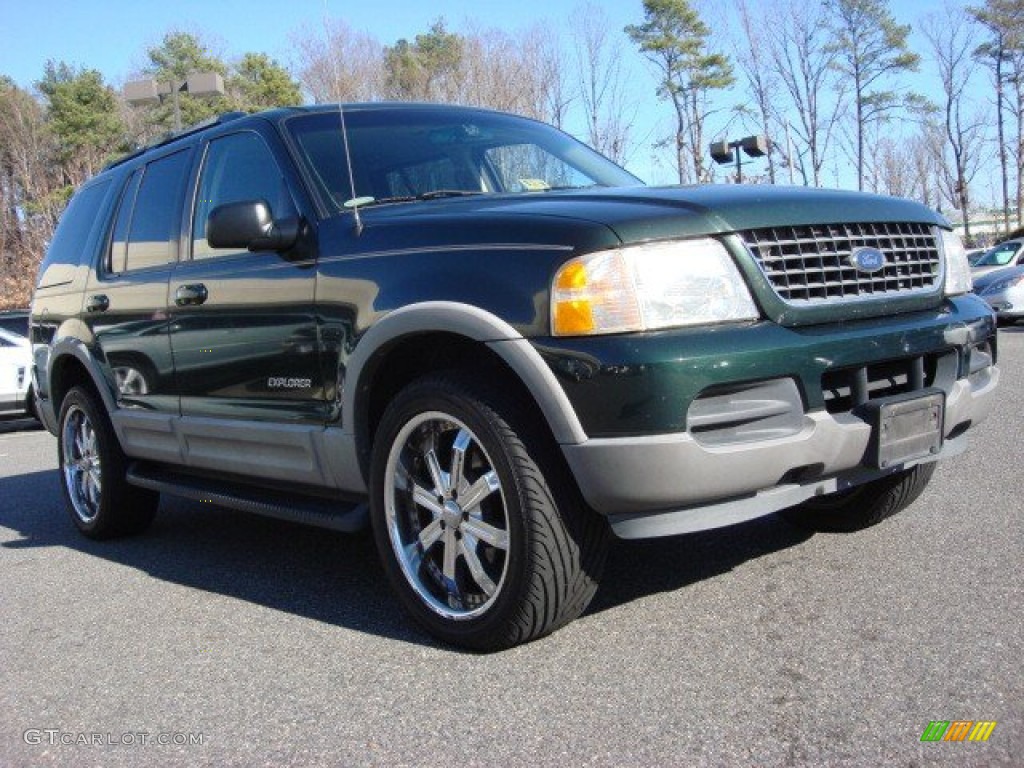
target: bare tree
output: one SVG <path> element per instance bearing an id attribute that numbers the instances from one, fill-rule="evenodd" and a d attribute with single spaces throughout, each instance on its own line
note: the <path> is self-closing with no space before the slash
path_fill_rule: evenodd
<path id="1" fill-rule="evenodd" d="M 513 34 L 497 29 L 470 28 L 463 36 L 460 80 L 463 87 L 457 99 L 463 103 L 507 111 L 559 124 L 564 120 L 566 106 L 564 65 L 557 39 L 551 31 L 536 25 Z"/>
<path id="2" fill-rule="evenodd" d="M 30 299 L 38 265 L 71 189 L 64 184 L 57 159 L 58 149 L 48 128 L 43 108 L 31 95 L 6 78 L 0 76 L 0 308 L 26 306 Z"/>
<path id="3" fill-rule="evenodd" d="M 746 81 L 748 94 L 752 97 L 754 115 L 757 122 L 757 130 L 772 139 L 771 150 L 768 155 L 768 177 L 771 183 L 776 183 L 776 172 L 774 156 L 778 151 L 788 152 L 788 148 L 774 136 L 773 126 L 777 125 L 775 106 L 778 102 L 780 87 L 778 74 L 770 65 L 771 54 L 763 21 L 763 12 L 751 12 L 746 0 L 738 0 L 737 7 L 743 36 L 737 45 L 735 58 Z"/>
<path id="4" fill-rule="evenodd" d="M 293 36 L 297 59 L 294 64 L 299 82 L 315 103 L 374 100 L 384 97 L 384 47 L 372 36 L 354 30 L 342 20 L 328 20 L 320 30 L 308 26 Z"/>
<path id="5" fill-rule="evenodd" d="M 1005 118 L 1007 111 L 1014 115 L 1016 126 L 1015 156 L 1017 181 L 1016 188 L 1017 224 L 1021 223 L 1024 204 L 1024 2 L 1020 0 L 986 0 L 985 6 L 968 9 L 971 16 L 986 29 L 989 37 L 976 49 L 975 54 L 991 71 L 996 98 L 995 118 L 1001 173 L 1001 185 L 1004 225 L 1009 231 L 1009 158 L 1011 151 L 1006 136 Z"/>
<path id="6" fill-rule="evenodd" d="M 1013 109 L 1016 125 L 1016 145 L 1014 154 L 1016 162 L 1016 196 L 1017 226 L 1024 224 L 1024 42 L 1015 49 L 1011 61 L 1011 70 L 1012 74 L 1011 83 L 1013 90 Z M 1020 32 L 1024 32 L 1024 19 L 1021 19 L 1020 24 L 1016 29 Z M 1018 8 L 1022 5 L 1018 1 Z"/>
<path id="7" fill-rule="evenodd" d="M 570 25 L 575 63 L 576 87 L 587 124 L 589 144 L 621 165 L 626 161 L 630 146 L 630 136 L 638 109 L 637 105 L 629 103 L 622 61 L 623 47 L 610 33 L 610 24 L 606 13 L 599 6 L 590 3 L 576 7 L 572 14 Z"/>
<path id="8" fill-rule="evenodd" d="M 933 154 L 929 151 L 923 132 L 901 137 L 879 136 L 874 143 L 875 150 L 869 173 L 873 190 L 882 194 L 915 199 L 933 208 L 939 203 L 935 193 L 936 186 L 935 177 L 938 167 Z"/>
<path id="9" fill-rule="evenodd" d="M 929 43 L 934 63 L 938 71 L 942 88 L 940 111 L 953 179 L 950 191 L 954 207 L 962 211 L 965 225 L 965 237 L 969 237 L 970 182 L 979 163 L 980 143 L 984 137 L 984 122 L 970 110 L 967 89 L 977 65 L 972 55 L 977 45 L 975 30 L 962 10 L 948 6 L 942 13 L 926 18 L 922 24 L 922 32 Z"/>
<path id="10" fill-rule="evenodd" d="M 932 126 L 926 123 L 918 128 L 917 133 L 908 139 L 907 148 L 907 153 L 912 164 L 912 171 L 916 186 L 915 198 L 930 208 L 937 209 L 941 208 L 941 199 L 938 179 L 945 169 L 936 154 L 929 150 L 930 136 L 935 132 Z M 941 145 L 941 137 L 937 138 Z"/>
<path id="11" fill-rule="evenodd" d="M 821 6 L 790 0 L 784 0 L 780 5 L 767 11 L 778 22 L 767 27 L 772 66 L 781 81 L 796 122 L 787 125 L 800 147 L 796 152 L 798 165 L 804 184 L 821 185 L 822 170 L 838 123 L 843 113 L 843 86 L 836 80 L 835 54 L 830 45 L 831 38 L 826 23 L 826 13 Z"/>
<path id="12" fill-rule="evenodd" d="M 522 42 L 524 55 L 533 63 L 533 70 L 539 79 L 540 87 L 539 91 L 543 108 L 541 113 L 544 120 L 559 128 L 563 128 L 573 99 L 567 80 L 567 70 L 560 36 L 555 29 L 540 24 L 536 24 L 525 33 L 525 38 Z"/>

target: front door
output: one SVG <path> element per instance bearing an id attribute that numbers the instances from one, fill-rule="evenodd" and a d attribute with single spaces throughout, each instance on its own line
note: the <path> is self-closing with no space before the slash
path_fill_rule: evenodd
<path id="1" fill-rule="evenodd" d="M 249 129 L 212 139 L 206 148 L 195 198 L 189 259 L 181 262 L 170 277 L 169 299 L 171 344 L 182 415 L 297 424 L 323 424 L 325 407 L 318 355 L 316 318 L 314 313 L 315 261 L 285 253 L 252 253 L 243 250 L 211 248 L 204 235 L 209 211 L 225 203 L 258 200 L 268 202 L 276 218 L 295 212 L 295 199 L 271 145 L 275 140 Z"/>

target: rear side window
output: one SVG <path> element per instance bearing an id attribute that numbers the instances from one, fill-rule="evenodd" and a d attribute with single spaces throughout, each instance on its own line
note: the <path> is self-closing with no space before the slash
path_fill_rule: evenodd
<path id="1" fill-rule="evenodd" d="M 190 153 L 186 150 L 156 160 L 146 165 L 139 180 L 137 173 L 130 182 L 122 201 L 115 225 L 111 257 L 111 270 L 115 272 L 130 271 L 163 265 L 177 260 L 177 241 L 182 199 L 188 175 Z"/>
<path id="2" fill-rule="evenodd" d="M 110 184 L 108 179 L 87 186 L 72 198 L 60 220 L 40 270 L 38 286 L 44 287 L 70 283 L 73 279 L 75 270 L 81 264 L 89 246 L 91 233 L 101 218 L 99 214 Z"/>

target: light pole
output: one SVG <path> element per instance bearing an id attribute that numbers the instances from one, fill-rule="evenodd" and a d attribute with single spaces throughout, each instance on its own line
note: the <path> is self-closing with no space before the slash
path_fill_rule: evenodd
<path id="1" fill-rule="evenodd" d="M 766 156 L 769 151 L 769 142 L 766 136 L 760 135 L 755 135 L 732 141 L 725 140 L 714 142 L 710 145 L 710 153 L 714 161 L 720 164 L 729 164 L 735 162 L 736 168 L 736 183 L 742 183 L 742 152 L 752 158 Z"/>
<path id="2" fill-rule="evenodd" d="M 179 93 L 188 93 L 195 96 L 212 96 L 225 94 L 223 78 L 220 74 L 211 72 L 190 73 L 185 80 L 168 82 L 150 78 L 126 83 L 123 90 L 124 97 L 129 104 L 136 106 L 159 103 L 168 95 L 172 96 L 174 109 L 175 131 L 182 130 Z"/>

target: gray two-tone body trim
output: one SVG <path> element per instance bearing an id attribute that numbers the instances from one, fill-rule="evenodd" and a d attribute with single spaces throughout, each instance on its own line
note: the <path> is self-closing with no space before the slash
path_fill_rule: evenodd
<path id="1" fill-rule="evenodd" d="M 688 433 L 653 436 L 590 440 L 578 446 L 563 446 L 563 452 L 586 500 L 596 511 L 607 516 L 614 532 L 621 538 L 644 538 L 681 534 L 734 524 L 883 477 L 887 472 L 872 470 L 864 465 L 872 429 L 866 422 L 849 414 L 834 415 L 821 411 L 806 415 L 806 428 L 797 435 L 728 446 L 702 445 Z M 1000 370 L 992 364 L 970 380 L 957 380 L 947 394 L 944 424 L 946 442 L 941 453 L 902 465 L 899 469 L 959 454 L 966 445 L 965 429 L 984 420 L 993 408 Z"/>
<path id="2" fill-rule="evenodd" d="M 508 323 L 478 307 L 462 303 L 438 301 L 415 304 L 395 310 L 377 321 L 361 338 L 346 366 L 342 396 L 342 422 L 349 431 L 355 423 L 360 379 L 370 362 L 379 351 L 394 342 L 405 337 L 435 332 L 451 333 L 485 344 L 502 358 L 526 386 L 543 413 L 557 441 L 561 444 L 575 444 L 586 440 L 586 434 L 569 401 L 550 368 L 530 342 Z"/>
<path id="3" fill-rule="evenodd" d="M 764 489 L 751 494 L 721 501 L 699 504 L 689 507 L 654 513 L 628 513 L 607 515 L 615 536 L 624 539 L 643 539 L 676 535 L 714 529 L 737 524 L 768 515 L 813 499 L 840 492 L 883 477 L 893 472 L 876 471 L 862 468 L 850 472 L 842 477 L 831 477 L 806 483 L 785 483 Z M 963 435 L 946 442 L 940 454 L 901 465 L 895 471 L 906 470 L 918 465 L 946 459 L 963 453 L 967 446 L 967 437 Z"/>
<path id="4" fill-rule="evenodd" d="M 360 454 L 356 429 L 359 383 L 375 356 L 388 346 L 408 336 L 434 332 L 452 333 L 485 344 L 501 357 L 525 385 L 540 408 L 560 444 L 578 444 L 588 439 L 565 393 L 535 348 L 506 322 L 476 307 L 452 302 L 431 302 L 404 307 L 381 318 L 360 340 L 345 369 L 341 426 L 285 425 L 157 413 L 117 407 L 109 388 L 104 388 L 104 400 L 125 453 L 134 458 L 190 468 L 217 471 L 334 489 L 359 496 L 367 493 L 367 480 L 359 460 Z M 95 371 L 96 363 L 86 363 Z"/>
<path id="5" fill-rule="evenodd" d="M 330 452 L 324 428 L 320 426 L 273 424 L 225 419 L 153 413 L 131 409 L 117 409 L 111 413 L 111 419 L 126 454 L 133 458 L 182 467 L 257 477 L 262 480 L 276 481 L 328 488 L 337 487 L 327 467 Z M 357 487 L 350 489 L 357 492 L 365 489 Z"/>
<path id="6" fill-rule="evenodd" d="M 84 341 L 74 336 L 67 335 L 60 338 L 46 351 L 45 361 L 40 359 L 38 345 L 34 351 L 33 377 L 38 397 L 37 406 L 39 416 L 48 431 L 56 435 L 58 427 L 58 416 L 60 405 L 53 397 L 53 387 L 54 365 L 63 358 L 70 356 L 80 363 L 89 376 L 108 413 L 114 413 L 117 408 L 112 383 L 103 373 L 103 368 Z M 39 367 L 46 368 L 42 382 L 39 376 Z"/>

